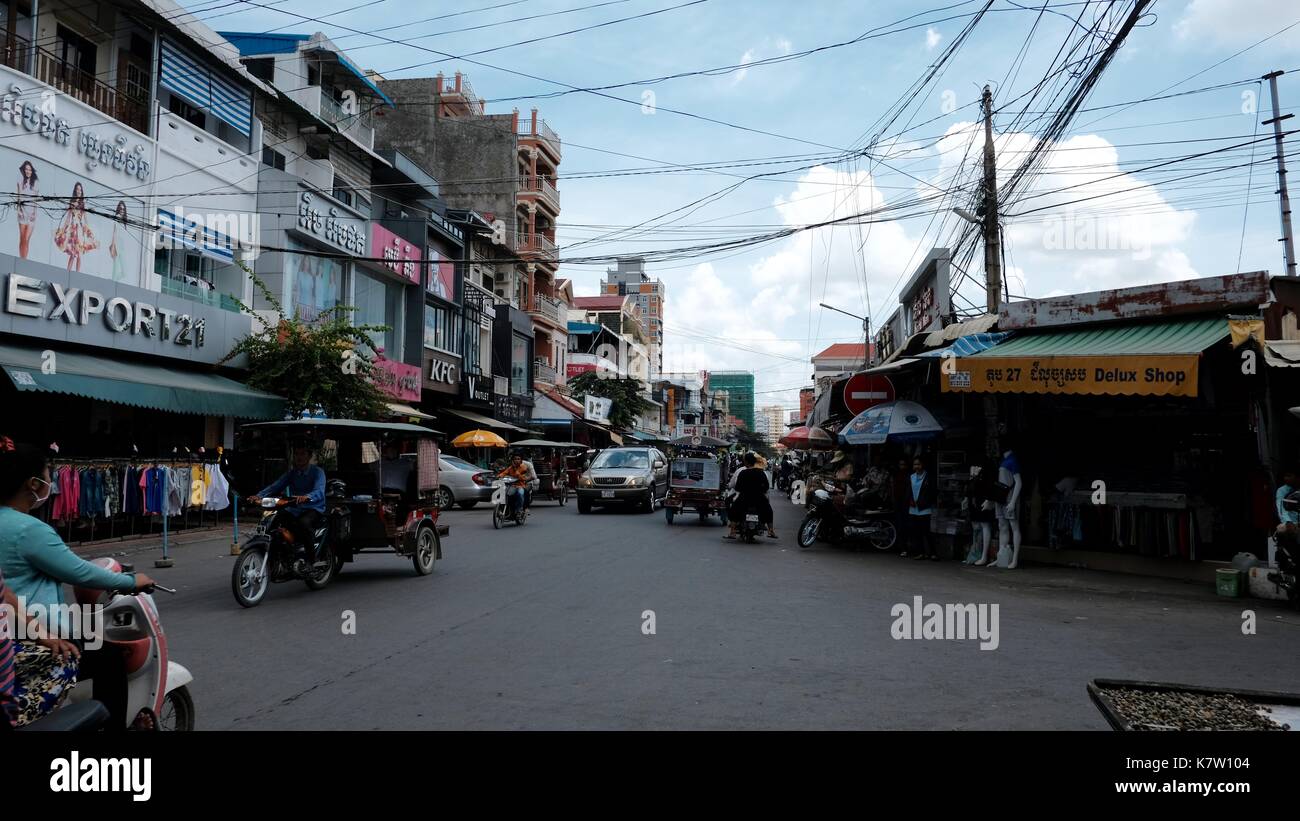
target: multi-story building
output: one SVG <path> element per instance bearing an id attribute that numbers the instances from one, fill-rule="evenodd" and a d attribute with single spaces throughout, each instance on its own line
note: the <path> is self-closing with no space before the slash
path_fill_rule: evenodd
<path id="1" fill-rule="evenodd" d="M 813 377 L 816 387 L 816 394 L 819 396 L 825 384 L 845 375 L 863 369 L 867 360 L 867 346 L 863 343 L 836 343 L 811 358 L 814 369 Z"/>
<path id="2" fill-rule="evenodd" d="M 816 392 L 813 387 L 809 387 L 800 389 L 799 396 L 800 407 L 796 417 L 793 413 L 790 421 L 806 421 L 812 413 L 815 404 Z"/>
<path id="3" fill-rule="evenodd" d="M 577 297 L 572 300 L 570 319 L 606 326 L 618 336 L 616 356 L 606 352 L 605 357 L 619 362 L 623 374 L 639 379 L 648 386 L 651 382 L 650 371 L 650 355 L 639 306 L 632 296 L 605 295 L 592 297 Z"/>
<path id="4" fill-rule="evenodd" d="M 757 415 L 755 432 L 764 438 L 770 445 L 774 445 L 785 433 L 785 421 L 786 413 L 784 407 L 779 405 L 769 405 L 760 408 Z"/>
<path id="5" fill-rule="evenodd" d="M 749 431 L 755 431 L 755 385 L 753 372 L 731 371 L 711 371 L 709 375 L 709 386 L 714 391 L 725 391 L 729 396 L 730 414 L 735 416 Z"/>
<path id="6" fill-rule="evenodd" d="M 532 388 L 540 365 L 544 379 L 556 379 L 557 354 L 566 350 L 567 310 L 557 296 L 558 253 L 554 238 L 561 200 L 556 182 L 563 149 L 559 137 L 533 109 L 529 114 L 488 114 L 482 99 L 475 95 L 466 78 L 459 73 L 453 78 L 378 79 L 378 86 L 398 104 L 376 121 L 382 144 L 418 159 L 442 182 L 442 196 L 451 208 L 476 210 L 494 226 L 495 257 L 513 263 L 507 277 L 499 265 L 493 290 L 506 308 L 497 311 L 499 352 L 512 362 L 510 399 L 497 408 L 513 417 L 532 406 Z M 522 369 L 514 363 L 515 356 L 529 357 Z M 514 391 L 526 386 L 527 397 Z M 528 336 L 526 345 L 515 338 Z"/>
<path id="7" fill-rule="evenodd" d="M 633 300 L 638 308 L 649 354 L 649 379 L 656 379 L 663 369 L 664 315 L 665 288 L 661 281 L 649 279 L 644 270 L 644 259 L 640 257 L 618 258 L 616 268 L 607 270 L 607 276 L 601 285 L 601 295 L 626 296 Z"/>
<path id="8" fill-rule="evenodd" d="M 0 163 L 11 170 L 10 229 L 0 239 L 4 294 L 0 309 L 0 429 L 34 443 L 60 442 L 62 459 L 137 454 L 143 458 L 232 443 L 237 419 L 279 418 L 283 402 L 237 383 L 243 372 L 223 361 L 237 340 L 253 330 L 253 320 L 239 309 L 254 293 L 241 264 L 253 261 L 259 248 L 257 159 L 264 140 L 253 97 L 274 92 L 244 69 L 233 46 L 171 0 L 125 0 L 94 3 L 48 0 L 38 3 L 10 2 L 0 20 L 5 42 L 0 58 Z"/>

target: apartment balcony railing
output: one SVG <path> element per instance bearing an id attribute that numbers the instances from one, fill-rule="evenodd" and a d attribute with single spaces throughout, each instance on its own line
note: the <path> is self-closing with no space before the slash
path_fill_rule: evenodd
<path id="1" fill-rule="evenodd" d="M 464 286 L 463 302 L 467 309 L 478 312 L 481 316 L 481 322 L 486 328 L 491 328 L 491 320 L 495 318 L 495 306 L 498 301 L 494 294 L 471 283 L 465 281 Z"/>
<path id="2" fill-rule="evenodd" d="M 334 99 L 330 92 L 322 87 L 321 94 L 320 117 L 340 131 L 368 149 L 373 148 L 373 127 L 363 119 L 363 115 L 359 113 L 353 114 L 346 113 L 340 103 Z"/>
<path id="3" fill-rule="evenodd" d="M 558 258 L 557 247 L 553 241 L 541 234 L 520 232 L 515 237 L 517 251 L 522 254 L 535 254 L 547 259 L 554 260 Z"/>
<path id="4" fill-rule="evenodd" d="M 558 135 L 543 120 L 537 120 L 534 126 L 534 121 L 530 119 L 520 119 L 517 131 L 519 137 L 529 139 L 536 139 L 548 145 L 557 158 L 561 156 L 562 150 L 562 144 Z"/>
<path id="5" fill-rule="evenodd" d="M 459 103 L 465 105 L 470 113 L 481 115 L 485 113 L 485 106 L 483 101 L 475 95 L 473 88 L 466 77 L 458 73 L 453 77 L 442 77 L 443 82 L 439 90 L 441 95 L 452 99 L 444 101 L 448 103 Z"/>
<path id="6" fill-rule="evenodd" d="M 532 313 L 539 315 L 553 322 L 561 327 L 567 327 L 567 310 L 563 303 L 558 300 L 542 294 L 535 294 L 533 302 Z"/>
<path id="7" fill-rule="evenodd" d="M 4 65 L 26 73 L 33 73 L 37 79 L 144 134 L 148 134 L 148 100 L 134 97 L 96 78 L 93 73 L 87 72 L 43 49 L 31 46 L 27 41 L 18 38 L 12 47 L 6 43 L 3 50 Z"/>
<path id="8" fill-rule="evenodd" d="M 214 291 L 205 287 L 191 284 L 178 280 L 163 278 L 161 286 L 161 293 L 237 313 L 241 313 L 241 309 L 237 300 L 232 296 Z"/>
<path id="9" fill-rule="evenodd" d="M 535 372 L 534 381 L 550 384 L 556 384 L 557 373 L 555 368 L 551 366 L 547 360 L 543 359 L 537 359 L 534 364 L 535 366 Z"/>
<path id="10" fill-rule="evenodd" d="M 519 181 L 520 190 L 531 194 L 537 194 L 543 200 L 548 202 L 557 214 L 560 209 L 560 194 L 555 185 L 545 178 L 531 175 L 520 175 Z"/>

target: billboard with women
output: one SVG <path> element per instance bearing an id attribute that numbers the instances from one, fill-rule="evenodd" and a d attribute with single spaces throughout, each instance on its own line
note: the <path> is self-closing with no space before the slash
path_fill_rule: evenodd
<path id="1" fill-rule="evenodd" d="M 149 221 L 143 202 L 49 161 L 0 144 L 0 180 L 6 180 L 10 194 L 0 198 L 0 252 L 139 287 L 145 263 L 152 259 L 152 248 L 147 245 L 150 235 L 142 228 Z"/>

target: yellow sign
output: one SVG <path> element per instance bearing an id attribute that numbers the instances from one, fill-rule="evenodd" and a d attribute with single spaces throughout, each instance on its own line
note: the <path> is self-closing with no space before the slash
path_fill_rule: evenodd
<path id="1" fill-rule="evenodd" d="M 968 357 L 942 361 L 940 386 L 944 392 L 1017 393 L 1089 395 L 1141 395 L 1194 397 L 1198 395 L 1198 372 L 1199 354 L 1181 355 L 1003 357 Z"/>

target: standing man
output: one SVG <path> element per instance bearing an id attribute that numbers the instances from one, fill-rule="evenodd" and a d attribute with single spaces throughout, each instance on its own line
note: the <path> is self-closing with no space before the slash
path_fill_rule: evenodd
<path id="1" fill-rule="evenodd" d="M 930 559 L 936 561 L 940 559 L 930 534 L 932 510 L 936 495 L 934 482 L 926 470 L 922 460 L 919 456 L 913 459 L 913 470 L 909 480 L 910 490 L 908 513 L 908 529 L 912 559 Z"/>
<path id="2" fill-rule="evenodd" d="M 911 502 L 910 471 L 906 459 L 899 458 L 896 468 L 892 473 L 892 496 L 895 524 L 899 539 L 902 540 L 903 548 L 899 555 L 905 558 L 910 555 L 910 537 L 908 512 Z"/>
<path id="3" fill-rule="evenodd" d="M 315 532 L 319 522 L 325 513 L 325 492 L 326 478 L 323 469 L 312 463 L 313 449 L 307 442 L 300 442 L 294 445 L 292 453 L 292 467 L 274 482 L 247 500 L 254 505 L 260 505 L 262 497 L 286 492 L 292 495 L 293 503 L 284 510 L 291 516 L 289 529 L 294 541 L 302 547 L 303 554 L 309 562 L 315 563 Z"/>

